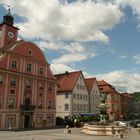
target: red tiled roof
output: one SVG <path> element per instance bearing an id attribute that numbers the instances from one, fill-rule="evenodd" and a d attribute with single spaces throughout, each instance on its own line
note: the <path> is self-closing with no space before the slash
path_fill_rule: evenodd
<path id="1" fill-rule="evenodd" d="M 110 93 L 121 94 L 119 93 L 115 90 L 114 86 L 110 85 L 110 84 L 103 80 L 101 81 L 97 81 L 100 91 L 106 93 Z"/>
<path id="2" fill-rule="evenodd" d="M 98 85 L 101 86 L 105 86 L 110 85 L 110 84 L 103 80 L 99 81 L 97 81 Z"/>
<path id="3" fill-rule="evenodd" d="M 126 93 L 122 93 L 121 95 L 128 98 L 132 98 L 132 95 L 125 92 Z"/>
<path id="4" fill-rule="evenodd" d="M 95 80 L 96 82 L 96 78 L 87 78 L 89 79 L 85 79 L 86 86 L 89 93 L 89 95 L 91 91 L 94 83 Z"/>
<path id="5" fill-rule="evenodd" d="M 99 86 L 100 90 L 101 91 L 107 93 L 111 93 L 115 91 L 111 88 L 112 87 L 107 86 Z"/>
<path id="6" fill-rule="evenodd" d="M 53 75 L 57 78 L 59 86 L 58 91 L 59 92 L 65 91 L 69 91 L 73 90 L 74 87 L 80 75 L 81 73 L 82 75 L 82 71 L 77 71 L 73 72 L 66 72 L 61 74 Z"/>

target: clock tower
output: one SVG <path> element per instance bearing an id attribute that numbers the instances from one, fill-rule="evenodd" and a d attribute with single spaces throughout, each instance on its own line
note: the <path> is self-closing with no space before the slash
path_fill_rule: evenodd
<path id="1" fill-rule="evenodd" d="M 7 14 L 4 16 L 3 17 L 3 21 L 0 25 L 0 48 L 5 48 L 5 49 L 10 47 L 10 45 L 14 44 L 17 40 L 18 30 L 19 30 L 18 28 L 13 26 L 14 22 L 14 19 L 11 14 L 10 9 L 9 9 Z"/>

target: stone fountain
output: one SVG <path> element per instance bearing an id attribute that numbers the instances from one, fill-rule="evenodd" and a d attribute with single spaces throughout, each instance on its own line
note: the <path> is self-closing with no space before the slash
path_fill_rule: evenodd
<path id="1" fill-rule="evenodd" d="M 105 93 L 101 93 L 100 96 L 100 104 L 96 107 L 100 108 L 100 121 L 98 123 L 94 124 L 86 123 L 83 127 L 83 128 L 82 132 L 86 134 L 95 135 L 106 136 L 104 135 L 109 136 L 111 136 L 120 132 L 123 132 L 124 130 L 124 128 L 119 126 L 109 125 L 106 118 L 107 118 L 108 114 L 107 116 L 106 109 L 110 107 L 106 104 L 105 103 L 106 97 L 107 97 Z"/>

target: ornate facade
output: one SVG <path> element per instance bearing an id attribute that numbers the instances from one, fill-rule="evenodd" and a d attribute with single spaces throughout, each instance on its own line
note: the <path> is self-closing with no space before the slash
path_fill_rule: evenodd
<path id="1" fill-rule="evenodd" d="M 38 46 L 31 42 L 21 40 L 17 41 L 18 33 L 18 28 L 14 26 L 14 19 L 9 10 L 8 14 L 3 17 L 3 21 L 0 25 L 0 129 L 7 129 L 10 127 L 15 129 L 20 128 L 32 128 L 45 127 L 55 126 L 56 108 L 56 81 L 50 69 L 50 66 L 46 60 L 42 51 Z"/>

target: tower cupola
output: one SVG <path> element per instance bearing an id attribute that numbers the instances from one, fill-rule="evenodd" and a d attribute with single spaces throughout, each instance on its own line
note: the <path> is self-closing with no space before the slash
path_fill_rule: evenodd
<path id="1" fill-rule="evenodd" d="M 8 13 L 4 16 L 3 17 L 3 23 L 10 24 L 8 25 L 13 25 L 14 23 L 14 19 L 12 15 L 11 16 L 11 12 L 9 8 L 8 10 Z"/>

